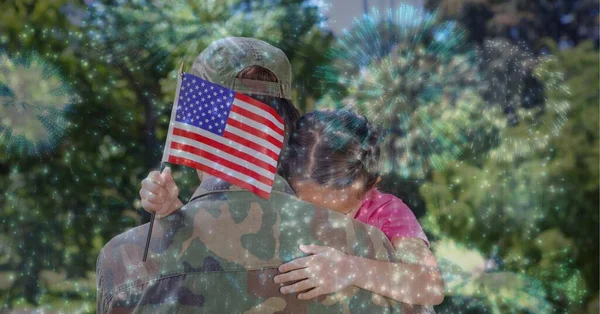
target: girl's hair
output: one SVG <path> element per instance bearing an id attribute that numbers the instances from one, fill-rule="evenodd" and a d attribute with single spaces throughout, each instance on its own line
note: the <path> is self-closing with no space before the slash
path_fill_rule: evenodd
<path id="1" fill-rule="evenodd" d="M 282 175 L 290 182 L 312 181 L 336 189 L 347 188 L 357 180 L 364 180 L 365 184 L 363 192 L 372 188 L 377 181 L 379 175 L 378 166 L 380 151 L 378 144 L 378 136 L 376 131 L 365 117 L 348 110 L 338 110 L 334 111 L 317 111 L 309 113 L 299 119 L 295 130 L 290 138 L 287 150 L 285 151 Z"/>

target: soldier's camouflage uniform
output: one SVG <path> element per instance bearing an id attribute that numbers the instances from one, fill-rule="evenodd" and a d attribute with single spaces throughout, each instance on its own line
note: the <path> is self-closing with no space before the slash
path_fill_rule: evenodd
<path id="1" fill-rule="evenodd" d="M 279 273 L 277 267 L 284 263 L 305 255 L 297 248 L 301 244 L 314 244 L 333 247 L 350 254 L 381 260 L 400 261 L 391 244 L 381 231 L 336 212 L 319 208 L 295 198 L 287 183 L 281 177 L 277 177 L 270 200 L 266 200 L 214 178 L 205 180 L 195 193 L 191 202 L 170 216 L 156 220 L 146 264 L 142 259 L 148 228 L 147 224 L 132 229 L 113 238 L 100 252 L 97 265 L 98 294 L 97 313 L 356 313 L 433 313 L 432 308 L 406 305 L 355 287 L 349 287 L 337 293 L 308 300 L 298 300 L 296 294 L 283 295 L 278 290 L 281 285 L 273 283 L 273 277 Z"/>

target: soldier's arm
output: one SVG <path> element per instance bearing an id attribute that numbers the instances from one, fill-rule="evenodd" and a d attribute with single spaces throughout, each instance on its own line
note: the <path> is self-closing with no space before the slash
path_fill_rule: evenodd
<path id="1" fill-rule="evenodd" d="M 351 263 L 357 270 L 354 277 L 353 284 L 358 287 L 374 292 L 404 303 L 418 305 L 438 305 L 444 300 L 443 287 L 443 280 L 435 258 L 422 239 L 414 238 L 404 238 L 396 237 L 392 239 L 392 243 L 400 256 L 402 263 L 393 263 L 368 259 L 350 255 Z"/>

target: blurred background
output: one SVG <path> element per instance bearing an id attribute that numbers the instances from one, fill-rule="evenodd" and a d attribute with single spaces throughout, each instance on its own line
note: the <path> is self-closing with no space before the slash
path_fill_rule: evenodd
<path id="1" fill-rule="evenodd" d="M 149 220 L 139 203 L 140 180 L 159 166 L 180 63 L 188 70 L 196 56 L 213 40 L 231 35 L 260 38 L 284 50 L 292 63 L 294 78 L 293 101 L 302 112 L 347 106 L 367 116 L 381 131 L 383 181 L 379 189 L 399 195 L 416 214 L 431 240 L 446 282 L 446 300 L 436 308 L 438 313 L 599 313 L 599 35 L 598 0 L 409 0 L 329 0 L 222 0 L 156 1 L 148 0 L 86 1 L 62 0 L 5 0 L 0 3 L 0 313 L 93 313 L 95 309 L 95 265 L 98 252 L 111 237 Z M 193 170 L 175 166 L 175 178 L 182 191 L 180 197 L 186 202 L 199 182 Z"/>

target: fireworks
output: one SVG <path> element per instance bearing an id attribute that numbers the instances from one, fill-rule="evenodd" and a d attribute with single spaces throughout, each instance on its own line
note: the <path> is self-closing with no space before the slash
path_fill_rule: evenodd
<path id="1" fill-rule="evenodd" d="M 490 114 L 483 110 L 483 103 L 474 87 L 479 79 L 475 52 L 463 46 L 464 32 L 453 22 L 438 22 L 435 15 L 403 4 L 392 19 L 392 12 L 388 11 L 387 18 L 382 18 L 377 10 L 360 20 L 356 20 L 351 31 L 346 31 L 332 50 L 327 55 L 332 65 L 321 68 L 317 73 L 325 83 L 326 97 L 317 105 L 322 108 L 332 108 L 349 107 L 366 116 L 375 126 L 379 127 L 382 135 L 382 173 L 395 172 L 406 178 L 423 178 L 431 169 L 440 169 L 450 161 L 457 159 L 465 149 L 480 145 L 494 130 Z"/>
<path id="2" fill-rule="evenodd" d="M 325 97 L 317 106 L 321 108 L 336 108 L 349 107 L 368 117 L 382 131 L 382 173 L 394 172 L 406 178 L 423 178 L 432 170 L 440 170 L 451 161 L 486 156 L 509 161 L 546 147 L 551 137 L 556 135 L 566 120 L 569 104 L 565 102 L 550 102 L 544 95 L 558 91 L 568 92 L 562 84 L 562 73 L 546 71 L 543 66 L 547 59 L 534 57 L 516 47 L 501 41 L 487 42 L 482 49 L 472 49 L 464 44 L 464 32 L 453 21 L 439 21 L 436 15 L 404 4 L 393 15 L 390 10 L 384 19 L 376 9 L 369 15 L 356 20 L 351 30 L 346 31 L 327 55 L 331 64 L 318 69 L 317 76 L 321 79 Z"/>
<path id="3" fill-rule="evenodd" d="M 31 155 L 40 154 L 51 150 L 56 146 L 70 123 L 64 118 L 70 104 L 76 102 L 78 98 L 64 82 L 56 69 L 34 53 L 17 55 L 13 58 L 5 54 L 0 53 L 0 144 L 8 154 Z"/>

